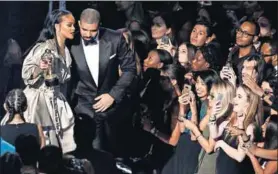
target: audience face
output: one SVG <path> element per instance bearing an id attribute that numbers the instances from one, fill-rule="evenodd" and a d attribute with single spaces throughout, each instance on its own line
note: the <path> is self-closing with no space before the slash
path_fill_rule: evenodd
<path id="1" fill-rule="evenodd" d="M 244 114 L 246 114 L 246 110 L 249 106 L 249 102 L 248 97 L 246 93 L 242 87 L 238 87 L 236 91 L 236 95 L 234 99 L 234 105 L 233 103 L 234 107 L 233 108 L 234 112 L 236 112 L 238 116 Z"/>
<path id="2" fill-rule="evenodd" d="M 276 55 L 271 55 L 271 51 L 272 49 L 269 43 L 264 43 L 261 47 L 260 53 L 261 53 L 264 58 L 265 62 L 271 64 L 272 62 L 272 57 Z"/>
<path id="3" fill-rule="evenodd" d="M 74 38 L 75 26 L 74 28 L 75 21 L 74 17 L 70 14 L 68 15 L 66 15 L 61 17 L 62 21 L 58 24 L 55 25 L 57 33 L 58 31 L 59 33 L 59 35 L 66 39 L 72 39 Z"/>
<path id="4" fill-rule="evenodd" d="M 210 67 L 209 66 L 208 62 L 204 59 L 203 55 L 199 49 L 196 53 L 196 54 L 193 60 L 192 61 L 192 70 L 195 71 L 199 71 L 206 70 Z"/>
<path id="5" fill-rule="evenodd" d="M 79 21 L 80 32 L 81 36 L 84 40 L 90 40 L 96 36 L 98 32 L 99 24 L 97 23 L 89 24 L 84 21 L 80 20 L 82 21 Z"/>
<path id="6" fill-rule="evenodd" d="M 178 59 L 181 65 L 184 66 L 189 62 L 188 57 L 188 52 L 186 44 L 181 44 L 178 49 Z"/>
<path id="7" fill-rule="evenodd" d="M 258 74 L 255 68 L 257 64 L 258 63 L 254 60 L 250 61 L 246 61 L 246 59 L 243 64 L 242 75 L 243 76 L 246 74 L 250 76 L 250 77 L 256 81 L 257 81 L 257 78 Z"/>
<path id="8" fill-rule="evenodd" d="M 164 20 L 159 16 L 158 16 L 153 19 L 153 23 L 151 27 L 152 38 L 155 39 L 159 39 L 163 37 L 164 35 L 168 35 L 170 33 L 170 29 L 168 29 L 166 25 Z"/>
<path id="9" fill-rule="evenodd" d="M 190 43 L 195 46 L 197 47 L 201 47 L 201 46 L 205 45 L 206 42 L 208 38 L 207 35 L 207 30 L 206 26 L 197 24 L 198 25 L 195 25 L 191 33 L 190 38 Z"/>
<path id="10" fill-rule="evenodd" d="M 244 22 L 237 31 L 236 34 L 236 44 L 240 47 L 247 47 L 253 44 L 254 41 L 255 31 L 256 26 L 253 24 L 248 22 Z"/>
<path id="11" fill-rule="evenodd" d="M 207 98 L 208 94 L 208 90 L 206 85 L 204 81 L 199 77 L 201 76 L 197 77 L 197 80 L 195 85 L 196 89 L 197 96 L 202 99 L 203 99 Z"/>
<path id="12" fill-rule="evenodd" d="M 145 71 L 149 68 L 154 68 L 158 69 L 162 67 L 162 64 L 159 57 L 158 53 L 155 51 L 150 51 L 147 58 L 144 60 L 144 64 L 143 69 Z"/>

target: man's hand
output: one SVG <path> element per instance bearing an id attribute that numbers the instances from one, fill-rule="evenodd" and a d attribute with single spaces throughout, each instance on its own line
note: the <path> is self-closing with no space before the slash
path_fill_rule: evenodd
<path id="1" fill-rule="evenodd" d="M 94 103 L 93 107 L 96 111 L 97 112 L 103 112 L 109 108 L 113 103 L 114 102 L 114 98 L 110 96 L 110 95 L 106 93 L 107 94 L 103 94 L 99 96 L 96 98 L 95 99 L 95 100 L 99 100 L 95 105 Z"/>

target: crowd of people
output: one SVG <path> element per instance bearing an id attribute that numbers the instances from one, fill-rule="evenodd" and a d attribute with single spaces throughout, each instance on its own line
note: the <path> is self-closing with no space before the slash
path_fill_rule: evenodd
<path id="1" fill-rule="evenodd" d="M 77 20 L 70 11 L 61 9 L 54 10 L 48 14 L 38 39 L 23 55 L 24 59 L 21 71 L 21 76 L 26 87 L 9 91 L 3 104 L 6 113 L 1 120 L 1 155 L 0 166 L 2 174 L 68 174 L 72 173 L 93 174 L 141 173 L 150 174 L 247 174 L 278 173 L 278 90 L 277 39 L 270 20 L 262 13 L 248 13 L 239 21 L 233 10 L 227 10 L 227 15 L 232 19 L 233 27 L 231 33 L 233 43 L 229 50 L 223 50 L 218 39 L 218 34 L 214 29 L 216 24 L 205 9 L 206 4 L 202 3 L 194 23 L 186 22 L 179 31 L 175 31 L 173 15 L 168 12 L 158 12 L 143 18 L 143 13 L 136 13 L 131 10 L 138 2 L 116 2 L 120 9 L 126 10 L 127 17 L 126 27 L 116 31 L 100 26 L 101 16 L 97 10 L 90 8 L 84 9 Z"/>

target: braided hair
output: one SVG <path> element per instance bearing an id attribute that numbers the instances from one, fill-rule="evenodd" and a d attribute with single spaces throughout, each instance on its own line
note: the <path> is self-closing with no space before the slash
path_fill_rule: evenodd
<path id="1" fill-rule="evenodd" d="M 23 117 L 23 113 L 27 108 L 27 101 L 26 97 L 24 93 L 21 89 L 14 89 L 9 92 L 5 100 L 5 104 L 7 111 L 9 114 L 9 118 L 7 122 L 7 123 L 11 122 L 14 118 L 15 114 L 19 114 L 22 120 L 25 122 L 24 115 Z"/>

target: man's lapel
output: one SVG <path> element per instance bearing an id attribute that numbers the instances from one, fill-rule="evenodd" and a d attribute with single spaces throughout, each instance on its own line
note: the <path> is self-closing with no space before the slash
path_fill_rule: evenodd
<path id="1" fill-rule="evenodd" d="M 101 87 L 103 81 L 105 77 L 105 74 L 107 69 L 107 65 L 109 61 L 109 57 L 111 52 L 111 43 L 105 40 L 104 33 L 105 32 L 104 29 L 100 28 L 99 43 L 99 74 L 98 83 L 98 87 Z"/>
<path id="2" fill-rule="evenodd" d="M 93 82 L 94 87 L 98 87 L 97 86 L 93 78 L 87 63 L 86 58 L 84 52 L 82 41 L 80 38 L 80 43 L 77 47 L 77 54 L 80 54 L 76 57 L 78 57 L 77 64 L 81 65 L 80 66 L 84 71 L 82 72 L 87 73 L 89 74 L 85 75 L 91 79 L 88 79 L 89 82 Z"/>

